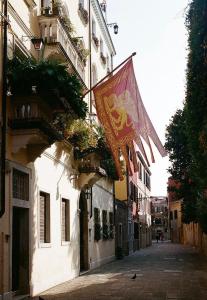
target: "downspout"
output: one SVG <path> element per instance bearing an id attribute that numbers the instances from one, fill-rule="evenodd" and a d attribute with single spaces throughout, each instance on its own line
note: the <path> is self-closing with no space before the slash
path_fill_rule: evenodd
<path id="1" fill-rule="evenodd" d="M 89 49 L 89 91 L 90 89 L 91 91 L 92 85 L 92 63 L 91 46 L 91 0 L 88 0 L 88 7 L 89 23 L 88 37 Z M 93 113 L 92 112 L 92 92 L 90 91 L 89 98 L 89 114 Z"/>
<path id="2" fill-rule="evenodd" d="M 4 7 L 3 12 L 4 10 L 3 21 L 3 45 L 2 66 L 2 82 L 3 80 L 2 88 L 2 92 L 1 123 L 1 156 L 0 169 L 1 167 L 0 174 L 1 177 L 0 182 L 0 198 L 1 196 L 0 203 L 0 217 L 4 216 L 5 210 L 5 176 L 6 154 L 6 136 L 7 114 L 7 63 L 7 28 L 8 24 L 7 15 L 7 0 L 4 0 Z"/>

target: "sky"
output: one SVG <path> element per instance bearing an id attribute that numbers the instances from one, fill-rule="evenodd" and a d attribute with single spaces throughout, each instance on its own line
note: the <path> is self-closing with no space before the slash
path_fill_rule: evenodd
<path id="1" fill-rule="evenodd" d="M 106 0 L 107 4 L 107 23 L 111 23 L 116 22 L 119 27 L 119 34 L 113 35 L 113 29 L 109 27 L 115 47 L 117 53 L 114 59 L 114 67 L 125 59 L 134 52 L 138 53 L 133 58 L 133 62 L 138 85 L 145 107 L 152 122 L 163 144 L 165 143 L 165 131 L 171 117 L 173 116 L 177 109 L 182 108 L 185 95 L 185 76 L 187 52 L 187 34 L 185 26 L 185 16 L 189 0 L 126 0 Z M 167 180 L 169 176 L 167 169 L 169 166 L 169 161 L 167 157 L 161 158 L 155 148 L 155 155 L 156 163 L 151 165 L 150 169 L 152 173 L 151 180 L 151 195 L 156 196 L 167 195 Z"/>

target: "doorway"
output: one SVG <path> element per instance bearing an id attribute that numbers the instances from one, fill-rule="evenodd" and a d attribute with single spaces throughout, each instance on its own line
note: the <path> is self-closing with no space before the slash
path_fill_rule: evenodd
<path id="1" fill-rule="evenodd" d="M 80 197 L 79 205 L 80 213 L 79 219 L 80 221 L 80 272 L 82 272 L 88 270 L 89 266 L 88 261 L 88 215 L 87 204 L 87 200 L 85 196 L 85 194 L 82 190 Z"/>
<path id="2" fill-rule="evenodd" d="M 29 208 L 15 207 L 14 205 L 13 210 L 12 231 L 13 229 L 12 238 L 12 290 L 17 294 L 25 294 L 29 293 Z"/>

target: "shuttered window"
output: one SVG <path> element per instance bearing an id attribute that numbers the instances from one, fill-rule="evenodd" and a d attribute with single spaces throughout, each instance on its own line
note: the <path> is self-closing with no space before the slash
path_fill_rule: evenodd
<path id="1" fill-rule="evenodd" d="M 40 215 L 39 226 L 40 232 L 39 236 L 40 240 L 40 243 L 50 243 L 50 195 L 46 193 L 42 192 L 40 192 L 40 205 L 39 203 Z"/>
<path id="2" fill-rule="evenodd" d="M 70 204 L 69 200 L 65 199 L 62 199 L 62 209 L 61 216 L 62 220 L 61 225 L 62 237 L 62 241 L 70 241 Z"/>

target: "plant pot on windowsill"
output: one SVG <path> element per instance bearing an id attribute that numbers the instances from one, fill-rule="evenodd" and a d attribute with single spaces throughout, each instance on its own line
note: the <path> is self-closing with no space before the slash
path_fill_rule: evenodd
<path id="1" fill-rule="evenodd" d="M 60 2 L 56 2 L 58 3 L 53 4 L 53 10 L 52 8 L 53 14 L 54 15 L 58 15 L 59 17 L 62 13 L 62 4 Z"/>
<path id="2" fill-rule="evenodd" d="M 98 38 L 94 35 L 93 34 L 92 38 L 97 48 L 99 47 L 99 42 Z"/>
<path id="3" fill-rule="evenodd" d="M 79 11 L 82 18 L 85 24 L 88 24 L 89 19 L 88 15 L 88 11 L 85 9 L 84 8 L 82 4 L 80 2 L 79 4 Z"/>

